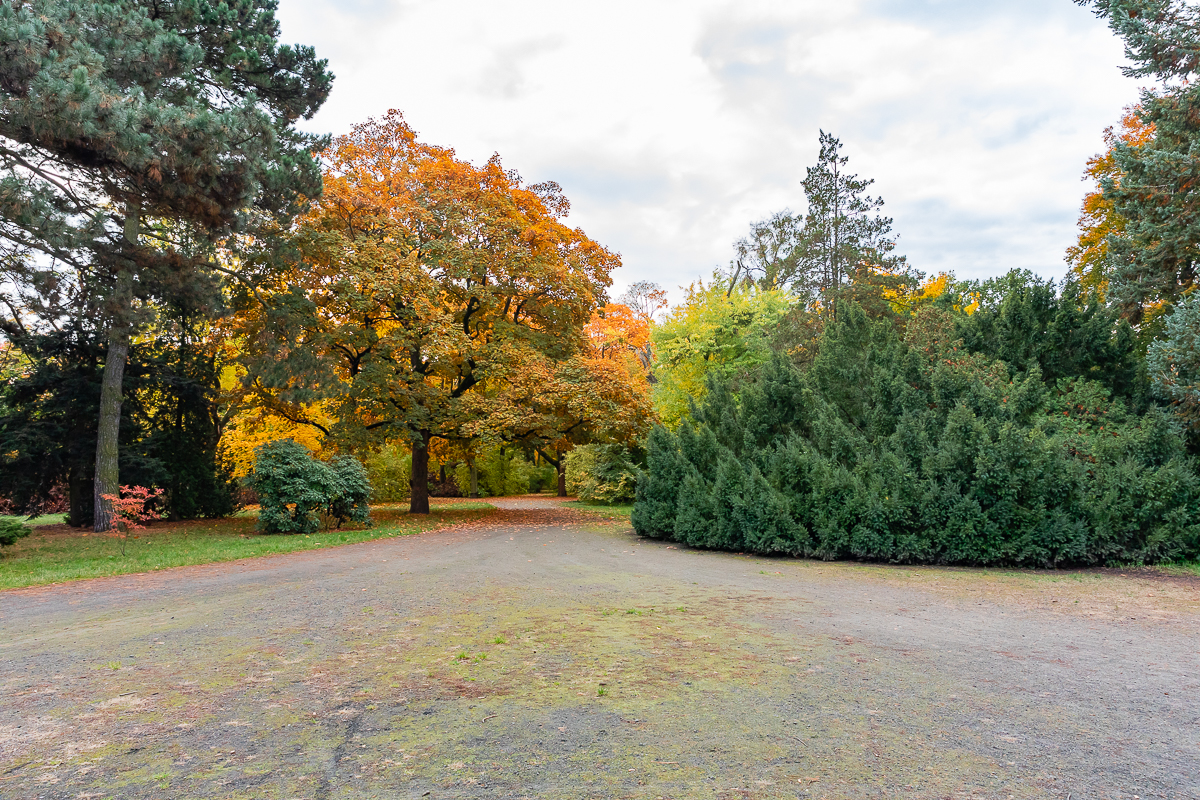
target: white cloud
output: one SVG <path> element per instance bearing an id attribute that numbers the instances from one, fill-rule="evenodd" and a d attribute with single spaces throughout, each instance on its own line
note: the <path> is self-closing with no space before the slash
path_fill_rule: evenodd
<path id="1" fill-rule="evenodd" d="M 1090 13 L 1066 0 L 989 4 L 926 0 L 723 2 L 715 0 L 612 0 L 598 5 L 542 1 L 414 0 L 410 2 L 285 0 L 281 9 L 285 39 L 314 45 L 338 76 L 332 96 L 311 126 L 339 133 L 369 116 L 399 107 L 423 138 L 479 162 L 495 152 L 530 181 L 557 180 L 572 201 L 571 222 L 624 256 L 617 285 L 648 278 L 674 288 L 728 261 L 733 242 L 751 222 L 785 206 L 802 210 L 804 168 L 815 159 L 819 127 L 839 135 L 854 172 L 874 179 L 912 264 L 930 273 L 948 269 L 973 278 L 1024 266 L 1046 275 L 1063 273 L 1062 253 L 1074 236 L 1085 160 L 1102 147 L 1101 133 L 1136 96 L 1136 85 L 1120 75 L 1121 45 Z"/>

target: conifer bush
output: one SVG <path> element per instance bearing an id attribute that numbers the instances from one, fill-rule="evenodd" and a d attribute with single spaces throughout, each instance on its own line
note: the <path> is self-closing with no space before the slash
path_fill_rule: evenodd
<path id="1" fill-rule="evenodd" d="M 648 439 L 648 468 L 639 481 L 632 523 L 640 534 L 700 547 L 823 558 L 897 562 L 1044 567 L 1193 559 L 1200 555 L 1200 482 L 1177 416 L 1139 400 L 1125 357 L 1132 344 L 1119 324 L 1098 325 L 1093 314 L 1079 318 L 1092 342 L 1069 326 L 1055 334 L 1060 341 L 1073 341 L 1074 359 L 1038 347 L 1022 351 L 1009 335 L 1008 353 L 1025 353 L 1015 366 L 989 353 L 999 345 L 984 335 L 976 348 L 965 345 L 955 315 L 935 306 L 922 311 L 901 336 L 890 319 L 871 320 L 859 307 L 847 303 L 823 332 L 814 361 L 803 370 L 778 354 L 742 386 L 711 380 L 706 397 L 674 433 L 657 427 Z M 1064 326 L 1065 312 L 1044 315 Z M 1054 376 L 1047 378 L 1042 365 L 1053 361 Z"/>
<path id="2" fill-rule="evenodd" d="M 20 539 L 30 534 L 31 528 L 18 520 L 12 519 L 0 519 L 0 547 L 12 546 Z"/>

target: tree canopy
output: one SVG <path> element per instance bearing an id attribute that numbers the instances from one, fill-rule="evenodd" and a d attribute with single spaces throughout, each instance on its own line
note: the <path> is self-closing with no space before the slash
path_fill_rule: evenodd
<path id="1" fill-rule="evenodd" d="M 317 397 L 332 398 L 337 422 L 331 433 L 348 443 L 364 445 L 400 438 L 413 442 L 413 512 L 427 512 L 426 469 L 430 440 L 467 438 L 508 426 L 504 404 L 483 401 L 521 383 L 521 373 L 569 359 L 584 347 L 583 330 L 610 282 L 609 272 L 619 264 L 617 256 L 562 222 L 570 207 L 556 184 L 526 185 L 496 157 L 477 167 L 457 157 L 453 150 L 422 143 L 396 111 L 357 126 L 322 155 L 327 165 L 324 193 L 295 235 L 296 261 L 279 275 L 265 313 L 249 309 L 245 333 L 250 377 L 262 402 L 300 414 L 298 403 Z"/>
<path id="2" fill-rule="evenodd" d="M 327 96 L 332 78 L 311 48 L 279 45 L 275 0 L 196 0 L 148 3 L 126 0 L 109 3 L 36 0 L 0 6 L 0 239 L 6 250 L 0 255 L 10 286 L 11 329 L 27 324 L 30 313 L 51 324 L 79 308 L 106 321 L 107 335 L 104 375 L 100 394 L 94 490 L 98 531 L 113 524 L 106 496 L 117 493 L 119 434 L 124 366 L 132 332 L 151 315 L 150 304 L 167 301 L 207 310 L 218 301 L 215 276 L 225 270 L 213 258 L 216 242 L 243 229 L 250 213 L 285 216 L 298 209 L 301 197 L 320 193 L 320 174 L 311 152 L 323 139 L 296 130 L 295 121 L 312 116 Z"/>

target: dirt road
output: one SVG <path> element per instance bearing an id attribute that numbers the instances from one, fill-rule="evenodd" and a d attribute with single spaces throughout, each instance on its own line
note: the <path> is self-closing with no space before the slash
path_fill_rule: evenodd
<path id="1" fill-rule="evenodd" d="M 0 593 L 0 798 L 961 798 L 1200 798 L 1200 593 L 1194 583 L 1135 576 L 1079 574 L 1039 575 L 817 563 L 694 551 L 636 538 L 626 523 L 558 508 L 552 500 L 505 500 L 487 521 L 442 531 L 321 551 Z"/>

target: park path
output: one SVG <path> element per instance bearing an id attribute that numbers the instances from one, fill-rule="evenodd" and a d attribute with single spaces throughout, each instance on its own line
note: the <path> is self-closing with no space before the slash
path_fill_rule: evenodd
<path id="1" fill-rule="evenodd" d="M 1099 574 L 1044 575 L 822 563 L 697 551 L 635 537 L 625 521 L 567 509 L 548 499 L 504 499 L 486 520 L 422 534 L 318 551 L 0 593 L 0 798 L 519 798 L 1200 798 L 1200 595 L 1194 582 Z"/>

